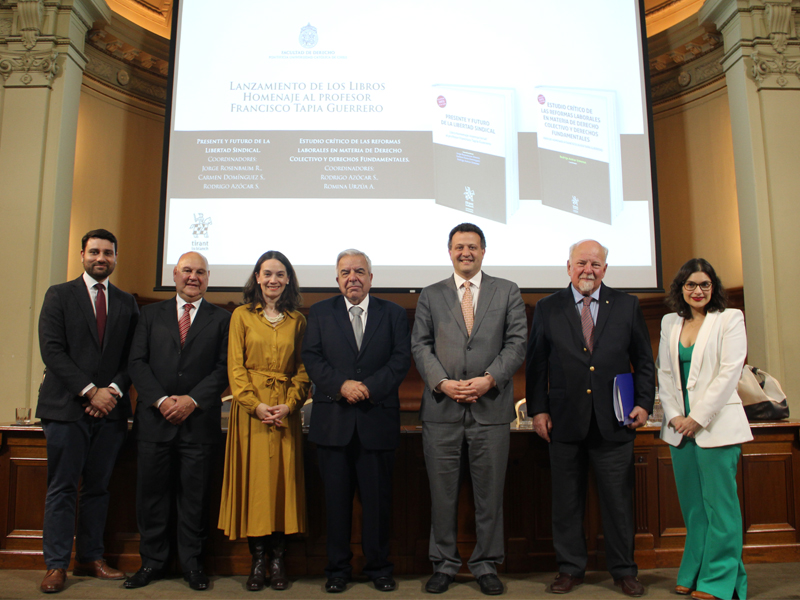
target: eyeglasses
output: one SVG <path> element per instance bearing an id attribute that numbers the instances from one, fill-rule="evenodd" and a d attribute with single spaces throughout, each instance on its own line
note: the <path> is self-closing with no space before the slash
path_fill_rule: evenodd
<path id="1" fill-rule="evenodd" d="M 709 291 L 712 287 L 712 281 L 705 281 L 699 284 L 693 281 L 686 281 L 683 286 L 687 291 L 692 292 L 698 287 L 705 292 Z"/>

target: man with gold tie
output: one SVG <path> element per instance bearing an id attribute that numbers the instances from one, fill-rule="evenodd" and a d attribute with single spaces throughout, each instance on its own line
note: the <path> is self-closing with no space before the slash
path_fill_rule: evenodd
<path id="1" fill-rule="evenodd" d="M 420 414 L 423 425 L 423 445 L 432 498 L 431 533 L 429 555 L 435 572 L 426 585 L 426 592 L 445 593 L 463 563 L 457 549 L 457 515 L 462 447 L 466 448 L 475 499 L 476 546 L 467 564 L 484 594 L 491 595 L 501 594 L 504 590 L 495 566 L 504 561 L 503 496 L 510 438 L 510 423 L 515 417 L 513 402 L 513 375 L 523 362 L 526 337 L 526 320 L 524 304 L 518 286 L 512 282 L 482 273 L 481 267 L 487 243 L 482 230 L 474 224 L 462 223 L 450 232 L 448 248 L 455 274 L 422 290 L 418 303 L 412 337 L 412 353 L 425 385 Z"/>

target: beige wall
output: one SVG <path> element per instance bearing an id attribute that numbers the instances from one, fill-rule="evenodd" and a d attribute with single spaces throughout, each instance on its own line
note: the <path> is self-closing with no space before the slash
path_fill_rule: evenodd
<path id="1" fill-rule="evenodd" d="M 161 110 L 156 107 L 146 110 L 99 92 L 100 86 L 89 81 L 82 88 L 79 111 L 69 250 L 69 278 L 77 277 L 82 271 L 79 259 L 81 237 L 89 230 L 102 227 L 111 231 L 118 237 L 120 250 L 118 266 L 111 280 L 120 288 L 151 297 L 155 274 L 161 162 L 164 118 Z"/>
<path id="2" fill-rule="evenodd" d="M 682 264 L 691 257 L 704 257 L 712 264 L 726 287 L 741 287 L 743 279 L 738 210 L 729 109 L 726 89 L 723 87 L 709 94 L 663 111 L 655 110 L 654 123 L 661 231 L 662 271 L 666 288 Z"/>

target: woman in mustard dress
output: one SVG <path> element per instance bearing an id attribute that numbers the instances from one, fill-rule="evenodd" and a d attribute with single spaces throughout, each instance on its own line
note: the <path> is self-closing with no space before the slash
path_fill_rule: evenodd
<path id="1" fill-rule="evenodd" d="M 284 565 L 285 535 L 306 532 L 306 517 L 300 409 L 306 399 L 310 383 L 301 359 L 302 341 L 307 321 L 297 310 L 302 300 L 293 266 L 281 252 L 269 251 L 260 257 L 243 291 L 244 305 L 237 308 L 232 314 L 228 351 L 228 374 L 233 397 L 229 419 L 220 514 L 218 526 L 232 539 L 247 537 L 252 559 L 252 568 L 246 586 L 251 591 L 263 590 L 268 578 L 273 589 L 286 589 L 288 582 Z"/>

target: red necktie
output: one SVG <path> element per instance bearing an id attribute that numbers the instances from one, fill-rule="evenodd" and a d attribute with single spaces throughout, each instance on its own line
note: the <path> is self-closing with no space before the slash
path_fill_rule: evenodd
<path id="1" fill-rule="evenodd" d="M 581 320 L 583 332 L 588 351 L 593 352 L 593 340 L 594 324 L 591 313 L 590 306 L 592 299 L 591 297 L 583 297 L 583 306 L 581 314 Z"/>
<path id="2" fill-rule="evenodd" d="M 99 342 L 101 347 L 103 346 L 104 335 L 107 319 L 107 312 L 105 291 L 105 286 L 99 283 L 94 286 L 97 291 L 95 302 L 95 306 L 97 329 Z"/>
<path id="3" fill-rule="evenodd" d="M 179 325 L 180 339 L 181 347 L 183 347 L 189 330 L 191 325 L 191 309 L 194 308 L 192 304 L 188 303 L 184 305 L 184 312 L 181 317 L 179 321 Z"/>

